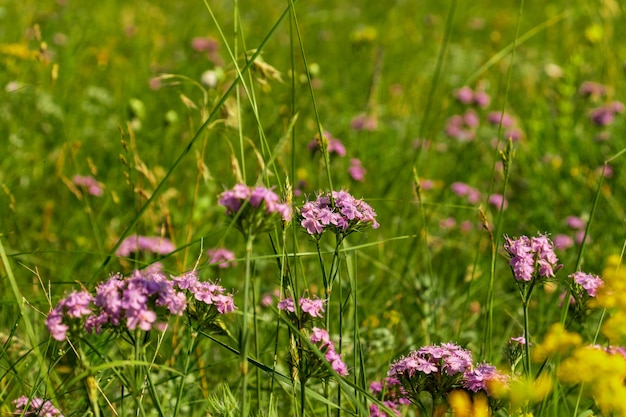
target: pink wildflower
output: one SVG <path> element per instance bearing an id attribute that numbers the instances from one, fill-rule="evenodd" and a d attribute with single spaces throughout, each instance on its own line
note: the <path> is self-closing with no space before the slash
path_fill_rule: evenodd
<path id="1" fill-rule="evenodd" d="M 176 248 L 169 239 L 157 236 L 148 236 L 130 235 L 124 239 L 116 251 L 116 255 L 122 257 L 129 257 L 132 253 L 145 252 L 164 255 L 173 252 Z"/>
<path id="2" fill-rule="evenodd" d="M 596 297 L 598 289 L 603 286 L 604 282 L 599 276 L 582 272 L 583 271 L 578 271 L 568 276 L 573 279 L 575 283 L 581 286 L 587 293 L 591 297 Z"/>
<path id="3" fill-rule="evenodd" d="M 74 184 L 87 190 L 87 192 L 91 195 L 98 197 L 102 196 L 103 192 L 102 186 L 94 177 L 90 176 L 85 176 L 75 175 L 72 180 Z"/>
<path id="4" fill-rule="evenodd" d="M 209 265 L 216 265 L 220 268 L 224 268 L 235 267 L 237 264 L 235 254 L 231 251 L 227 249 L 223 248 L 214 248 L 208 250 L 206 254 L 209 258 Z"/>
<path id="5" fill-rule="evenodd" d="M 354 158 L 350 160 L 350 167 L 348 168 L 348 172 L 352 179 L 359 182 L 363 182 L 365 178 L 366 170 L 362 165 L 359 159 Z"/>

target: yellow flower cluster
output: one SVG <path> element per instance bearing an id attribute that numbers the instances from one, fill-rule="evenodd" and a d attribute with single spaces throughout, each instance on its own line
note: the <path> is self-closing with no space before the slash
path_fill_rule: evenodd
<path id="1" fill-rule="evenodd" d="M 474 395 L 473 400 L 467 391 L 463 390 L 455 390 L 448 394 L 448 403 L 452 409 L 454 417 L 490 417 L 491 413 L 486 395 L 480 392 Z"/>
<path id="2" fill-rule="evenodd" d="M 582 339 L 579 334 L 566 331 L 561 323 L 556 323 L 551 326 L 542 343 L 535 347 L 532 352 L 532 359 L 536 362 L 543 362 L 549 357 L 554 354 L 561 356 L 568 354 L 574 348 L 580 346 L 582 343 Z"/>
<path id="3" fill-rule="evenodd" d="M 553 388 L 553 381 L 550 375 L 543 373 L 535 379 L 531 378 L 520 378 L 512 379 L 508 385 L 498 384 L 490 387 L 493 391 L 493 397 L 505 400 L 509 403 L 512 410 L 521 409 L 529 405 L 541 402 L 549 395 Z"/>
<path id="4" fill-rule="evenodd" d="M 611 309 L 611 317 L 602 325 L 602 332 L 612 344 L 618 344 L 626 341 L 626 266 L 622 265 L 620 256 L 613 255 L 608 258 L 606 266 L 602 274 L 604 284 L 598 291 L 597 297 L 590 302 L 590 306 Z"/>
<path id="5" fill-rule="evenodd" d="M 626 387 L 624 383 L 626 376 L 626 360 L 620 353 L 610 353 L 598 347 L 586 346 L 575 350 L 572 355 L 561 362 L 556 374 L 558 378 L 562 383 L 583 384 L 583 388 L 587 391 L 606 416 L 614 412 L 614 415 L 626 416 Z"/>

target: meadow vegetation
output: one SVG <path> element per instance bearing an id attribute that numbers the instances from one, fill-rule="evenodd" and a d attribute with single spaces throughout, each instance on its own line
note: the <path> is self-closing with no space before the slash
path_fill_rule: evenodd
<path id="1" fill-rule="evenodd" d="M 386 1 L 150 1 L 0 0 L 0 187 L 0 279 L 5 289 L 0 296 L 0 414 L 33 416 L 553 416 L 626 416 L 626 268 L 623 264 L 626 192 L 624 98 L 626 59 L 626 10 L 620 1 Z"/>

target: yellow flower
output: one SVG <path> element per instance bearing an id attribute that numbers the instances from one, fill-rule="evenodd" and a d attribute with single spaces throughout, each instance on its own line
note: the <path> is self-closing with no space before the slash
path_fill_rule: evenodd
<path id="1" fill-rule="evenodd" d="M 606 415 L 613 413 L 617 415 L 626 416 L 626 404 L 623 400 L 626 396 L 626 387 L 624 383 L 626 376 L 626 361 L 620 353 L 609 353 L 600 348 L 591 346 L 585 346 L 575 350 L 571 356 L 561 362 L 556 374 L 560 381 L 566 383 L 581 384 Z"/>
<path id="2" fill-rule="evenodd" d="M 484 393 L 478 393 L 474 395 L 473 401 L 468 392 L 464 390 L 453 390 L 448 396 L 447 400 L 453 411 L 453 417 L 488 417 L 491 415 L 488 403 L 488 399 Z"/>
<path id="3" fill-rule="evenodd" d="M 582 344 L 582 337 L 576 333 L 567 332 L 559 322 L 551 326 L 548 332 L 545 336 L 543 342 L 535 347 L 532 352 L 532 359 L 537 362 L 542 362 L 548 358 L 551 354 L 565 355 L 572 349 Z"/>

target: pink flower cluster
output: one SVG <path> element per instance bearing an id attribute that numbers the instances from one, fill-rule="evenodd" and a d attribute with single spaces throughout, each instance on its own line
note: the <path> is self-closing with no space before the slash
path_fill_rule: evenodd
<path id="1" fill-rule="evenodd" d="M 184 292 L 177 291 L 176 287 L 182 290 L 187 290 L 197 299 L 208 305 L 214 305 L 219 313 L 224 314 L 235 310 L 232 296 L 223 294 L 225 289 L 215 284 L 198 281 L 195 271 L 170 280 L 159 270 L 136 271 L 130 277 L 124 277 L 120 274 L 113 275 L 106 281 L 97 286 L 95 297 L 86 291 L 73 292 L 58 302 L 56 306 L 49 314 L 46 320 L 46 325 L 52 337 L 59 341 L 65 340 L 68 332 L 78 332 L 83 328 L 89 332 L 100 333 L 103 327 L 116 328 L 123 325 L 130 330 L 140 329 L 146 331 L 156 328 L 160 330 L 164 328 L 169 314 L 181 316 L 187 307 L 187 297 Z"/>
<path id="2" fill-rule="evenodd" d="M 364 182 L 365 178 L 365 174 L 367 173 L 366 169 L 362 165 L 360 160 L 356 158 L 352 158 L 350 161 L 350 167 L 348 168 L 348 172 L 352 179 L 359 182 Z"/>
<path id="3" fill-rule="evenodd" d="M 445 130 L 446 135 L 462 142 L 468 142 L 474 140 L 479 123 L 479 119 L 477 114 L 473 109 L 469 109 L 462 115 L 454 115 L 448 119 L 448 121 Z"/>
<path id="4" fill-rule="evenodd" d="M 12 402 L 16 408 L 14 413 L 10 415 L 15 415 L 29 417 L 64 417 L 60 410 L 59 410 L 49 401 L 38 397 L 34 397 L 31 399 L 25 396 L 21 396 Z"/>
<path id="5" fill-rule="evenodd" d="M 281 203 L 279 196 L 270 189 L 261 186 L 255 187 L 250 187 L 243 184 L 236 184 L 233 188 L 222 193 L 218 203 L 226 208 L 226 214 L 231 216 L 237 214 L 246 201 L 253 210 L 258 211 L 257 209 L 264 208 L 264 214 L 269 215 L 276 213 L 280 214 L 284 221 L 290 221 L 292 212 L 289 204 Z"/>
<path id="6" fill-rule="evenodd" d="M 554 251 L 554 246 L 551 240 L 545 235 L 540 235 L 530 238 L 526 236 L 522 236 L 516 239 L 506 237 L 504 247 L 511 258 L 510 263 L 514 274 L 514 278 L 518 281 L 531 282 L 535 277 L 542 278 L 554 277 L 554 270 L 561 268 L 558 264 L 558 259 Z"/>
<path id="7" fill-rule="evenodd" d="M 75 175 L 72 180 L 75 185 L 86 189 L 89 194 L 98 197 L 100 197 L 103 193 L 102 185 L 92 176 L 85 176 Z"/>
<path id="8" fill-rule="evenodd" d="M 197 270 L 193 270 L 173 279 L 175 285 L 182 290 L 187 290 L 192 294 L 194 299 L 200 301 L 205 304 L 211 306 L 215 306 L 216 310 L 221 314 L 229 313 L 235 310 L 234 300 L 231 294 L 225 294 L 225 288 L 209 281 L 200 281 L 198 278 Z"/>
<path id="9" fill-rule="evenodd" d="M 334 345 L 330 339 L 328 332 L 325 330 L 320 328 L 314 327 L 310 338 L 310 342 L 318 344 L 319 349 L 325 354 L 325 359 L 330 363 L 333 370 L 342 376 L 348 376 L 348 369 L 346 365 L 343 361 L 340 354 L 335 351 Z"/>
<path id="10" fill-rule="evenodd" d="M 462 381 L 462 386 L 468 390 L 474 392 L 483 391 L 491 395 L 492 390 L 491 383 L 497 381 L 503 384 L 508 383 L 508 376 L 498 371 L 495 366 L 490 365 L 486 363 L 482 363 L 465 372 Z"/>
<path id="11" fill-rule="evenodd" d="M 406 396 L 419 400 L 420 393 L 425 390 L 435 397 L 444 395 L 451 390 L 457 388 L 464 388 L 476 392 L 482 390 L 489 393 L 488 384 L 492 381 L 496 380 L 506 383 L 509 377 L 499 372 L 493 366 L 483 363 L 474 367 L 471 352 L 453 343 L 443 343 L 439 345 L 425 346 L 416 351 L 415 350 L 391 364 L 387 376 L 399 380 L 406 392 Z"/>
<path id="12" fill-rule="evenodd" d="M 324 140 L 326 143 L 327 150 L 329 154 L 334 153 L 343 158 L 346 154 L 346 150 L 345 147 L 339 139 L 335 138 L 328 132 L 324 130 Z M 319 139 L 319 135 L 316 135 L 316 138 L 311 141 L 307 146 L 308 150 L 312 152 L 319 151 L 321 148 Z"/>
<path id="13" fill-rule="evenodd" d="M 606 93 L 606 86 L 597 82 L 591 81 L 586 81 L 581 84 L 579 90 L 579 94 L 584 97 L 589 97 L 597 99 L 603 97 Z"/>
<path id="14" fill-rule="evenodd" d="M 327 194 L 321 195 L 314 201 L 308 201 L 300 210 L 300 220 L 301 224 L 307 231 L 310 235 L 320 235 L 326 230 L 330 230 L 336 233 L 342 233 L 346 234 L 360 229 L 367 225 L 373 228 L 378 228 L 380 224 L 375 220 L 376 214 L 372 208 L 362 200 L 357 200 L 347 192 L 343 191 L 334 191 L 329 195 Z"/>
<path id="15" fill-rule="evenodd" d="M 614 101 L 607 104 L 601 106 L 592 110 L 589 115 L 592 122 L 598 126 L 606 126 L 612 124 L 614 121 L 616 114 L 624 112 L 625 108 L 624 104 L 618 101 Z"/>
<path id="16" fill-rule="evenodd" d="M 581 271 L 578 271 L 568 276 L 573 279 L 575 283 L 581 286 L 587 293 L 591 297 L 596 297 L 598 289 L 603 286 L 604 282 L 599 276 L 591 274 L 586 273 Z"/>
<path id="17" fill-rule="evenodd" d="M 393 411 L 396 416 L 400 417 L 402 414 L 400 407 L 410 405 L 410 400 L 406 396 L 406 392 L 397 378 L 387 377 L 384 382 L 374 382 L 370 384 L 370 391 L 380 399 L 386 407 Z M 369 408 L 370 417 L 389 417 L 377 404 L 371 404 Z"/>
<path id="18" fill-rule="evenodd" d="M 490 97 L 486 92 L 479 90 L 473 90 L 468 86 L 464 86 L 454 92 L 455 98 L 461 103 L 465 105 L 471 105 L 473 104 L 481 108 L 485 108 L 489 106 L 490 102 Z"/>
<path id="19" fill-rule="evenodd" d="M 305 313 L 314 318 L 322 318 L 325 311 L 324 306 L 327 300 L 320 299 L 316 297 L 312 299 L 306 298 L 299 298 L 299 305 L 301 310 Z M 294 302 L 292 298 L 285 298 L 279 302 L 277 306 L 279 310 L 286 311 L 291 313 L 295 313 L 295 307 Z"/>
<path id="20" fill-rule="evenodd" d="M 453 182 L 450 187 L 453 192 L 458 196 L 466 197 L 467 201 L 472 204 L 475 204 L 479 202 L 481 198 L 481 194 L 479 190 L 465 183 L 461 182 Z"/>
<path id="21" fill-rule="evenodd" d="M 405 378 L 409 379 L 432 374 L 452 376 L 459 375 L 472 368 L 472 357 L 471 352 L 457 345 L 450 343 L 444 343 L 440 345 L 425 346 L 416 351 L 412 351 L 406 356 L 398 360 L 391 365 L 388 373 L 388 377 Z"/>
<path id="22" fill-rule="evenodd" d="M 130 235 L 124 239 L 116 251 L 116 255 L 122 257 L 129 257 L 132 253 L 145 252 L 164 255 L 173 252 L 176 248 L 170 240 L 166 238 L 157 236 L 150 236 Z"/>
<path id="23" fill-rule="evenodd" d="M 237 264 L 235 254 L 231 251 L 227 249 L 223 248 L 212 248 L 214 249 L 209 249 L 206 253 L 209 258 L 208 264 L 213 265 L 217 265 L 218 268 L 224 268 L 235 267 Z"/>

